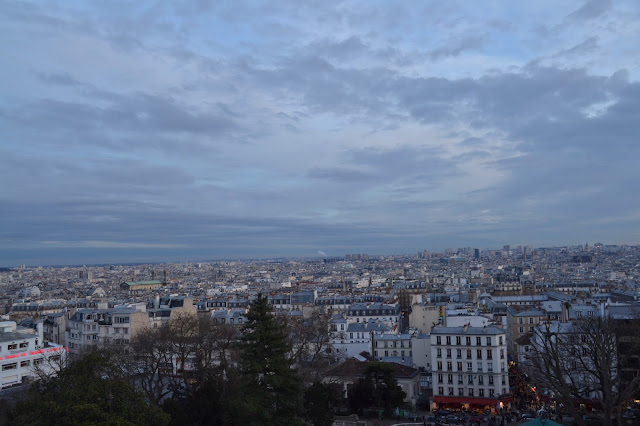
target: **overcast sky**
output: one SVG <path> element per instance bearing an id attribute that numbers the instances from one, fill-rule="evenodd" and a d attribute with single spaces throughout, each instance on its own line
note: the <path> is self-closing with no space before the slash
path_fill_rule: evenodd
<path id="1" fill-rule="evenodd" d="M 594 242 L 638 244 L 640 237 L 640 7 L 639 1 L 377 1 L 119 1 L 97 2 L 63 0 L 58 2 L 0 1 L 0 265 L 129 262 L 246 257 L 340 255 L 347 253 L 404 253 L 466 246 L 486 248 L 520 244 L 544 246 Z"/>

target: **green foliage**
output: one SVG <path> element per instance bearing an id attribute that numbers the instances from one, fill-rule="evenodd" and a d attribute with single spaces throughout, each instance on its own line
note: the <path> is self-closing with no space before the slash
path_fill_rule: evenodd
<path id="1" fill-rule="evenodd" d="M 158 408 L 149 406 L 142 395 L 130 385 L 120 380 L 115 376 L 116 368 L 111 362 L 110 355 L 105 352 L 92 352 L 74 362 L 56 376 L 42 380 L 32 385 L 26 398 L 18 403 L 9 415 L 9 424 L 51 425 L 164 425 L 168 423 L 169 417 Z"/>
<path id="2" fill-rule="evenodd" d="M 365 409 L 371 407 L 383 408 L 389 410 L 402 405 L 406 394 L 398 384 L 393 375 L 394 368 L 391 364 L 380 362 L 372 362 L 368 364 L 365 377 L 358 379 L 351 388 L 349 392 L 349 404 L 352 409 L 361 412 Z"/>
<path id="3" fill-rule="evenodd" d="M 240 347 L 242 355 L 240 363 L 240 387 L 243 399 L 241 405 L 245 424 L 301 424 L 300 414 L 302 410 L 302 396 L 301 381 L 293 365 L 294 360 L 290 356 L 292 347 L 288 337 L 284 320 L 274 316 L 266 297 L 259 295 L 257 299 L 252 303 L 246 316 L 247 320 L 243 326 Z"/>
<path id="4" fill-rule="evenodd" d="M 313 426 L 329 426 L 333 424 L 334 415 L 332 410 L 335 405 L 339 403 L 340 399 L 340 389 L 338 385 L 334 384 L 326 384 L 316 381 L 304 391 L 304 416 Z"/>

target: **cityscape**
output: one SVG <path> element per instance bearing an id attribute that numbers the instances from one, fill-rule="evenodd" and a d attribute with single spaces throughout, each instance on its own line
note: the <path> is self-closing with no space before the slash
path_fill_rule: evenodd
<path id="1" fill-rule="evenodd" d="M 0 271 L 2 294 L 2 394 L 13 395 L 44 373 L 48 375 L 96 350 L 133 349 L 136 354 L 146 334 L 192 318 L 234 329 L 233 340 L 240 341 L 255 303 L 263 298 L 273 316 L 283 320 L 292 346 L 287 356 L 307 387 L 316 382 L 338 386 L 338 399 L 329 408 L 331 422 L 367 421 L 374 406 L 355 406 L 349 393 L 367 373 L 367 365 L 390 364 L 392 376 L 402 393 L 393 410 L 378 407 L 374 418 L 394 422 L 413 420 L 456 423 L 469 422 L 520 421 L 538 418 L 584 424 L 604 424 L 604 413 L 629 425 L 636 421 L 635 401 L 640 399 L 638 336 L 633 336 L 628 360 L 620 351 L 608 369 L 615 397 L 594 386 L 593 377 L 580 369 L 569 353 L 578 353 L 589 360 L 583 340 L 573 341 L 565 356 L 569 371 L 581 371 L 580 380 L 589 383 L 576 394 L 561 395 L 553 383 L 541 381 L 535 372 L 544 350 L 556 349 L 544 345 L 544 336 L 551 328 L 570 337 L 576 333 L 572 327 L 598 319 L 624 324 L 625 333 L 613 339 L 619 346 L 640 319 L 640 246 L 597 244 L 541 248 L 505 245 L 499 249 L 451 248 L 437 254 L 426 250 L 406 255 L 377 255 L 356 252 L 340 257 L 328 257 L 149 264 L 62 266 L 18 266 Z M 185 353 L 169 351 L 157 389 L 137 384 L 141 393 L 159 407 L 170 398 L 174 379 L 184 380 L 201 369 L 199 347 L 194 339 Z M 226 362 L 240 363 L 232 357 L 224 362 L 213 354 L 209 362 L 217 369 Z M 142 363 L 135 371 L 149 373 L 149 365 Z"/>
<path id="2" fill-rule="evenodd" d="M 640 181 L 640 2 L 636 0 L 509 1 L 375 0 L 118 0 L 109 2 L 0 0 L 0 304 L 0 425 L 439 426 L 455 424 L 551 426 L 640 425 L 640 197 L 635 189 Z"/>

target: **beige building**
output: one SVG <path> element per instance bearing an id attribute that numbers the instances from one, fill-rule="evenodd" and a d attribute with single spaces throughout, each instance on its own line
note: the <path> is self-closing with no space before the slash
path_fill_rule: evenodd
<path id="1" fill-rule="evenodd" d="M 531 336 L 534 332 L 534 328 L 539 324 L 543 322 L 547 319 L 547 314 L 544 310 L 532 308 L 526 309 L 518 309 L 511 307 L 507 309 L 507 337 L 509 352 L 515 357 L 518 352 L 518 342 L 525 335 Z"/>
<path id="2" fill-rule="evenodd" d="M 443 322 L 446 315 L 446 311 L 444 306 L 438 306 L 422 304 L 414 304 L 409 318 L 409 327 L 413 329 L 417 329 L 424 333 L 429 333 L 432 326 L 439 324 L 441 317 L 442 317 Z"/>

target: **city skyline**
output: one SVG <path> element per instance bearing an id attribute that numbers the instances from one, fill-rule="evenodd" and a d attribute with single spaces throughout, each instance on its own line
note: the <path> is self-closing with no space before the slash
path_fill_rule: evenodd
<path id="1" fill-rule="evenodd" d="M 126 262 L 163 262 L 184 259 L 314 256 L 321 250 L 331 257 L 352 253 L 408 253 L 452 247 L 500 248 L 505 244 L 544 246 L 574 245 L 600 241 L 611 244 L 637 244 L 640 240 L 640 198 L 637 194 L 640 122 L 640 5 L 632 1 L 591 0 L 519 4 L 503 1 L 486 4 L 440 2 L 389 4 L 382 2 L 196 2 L 192 3 L 136 2 L 115 4 L 0 2 L 1 52 L 4 58 L 0 104 L 0 266 Z"/>

